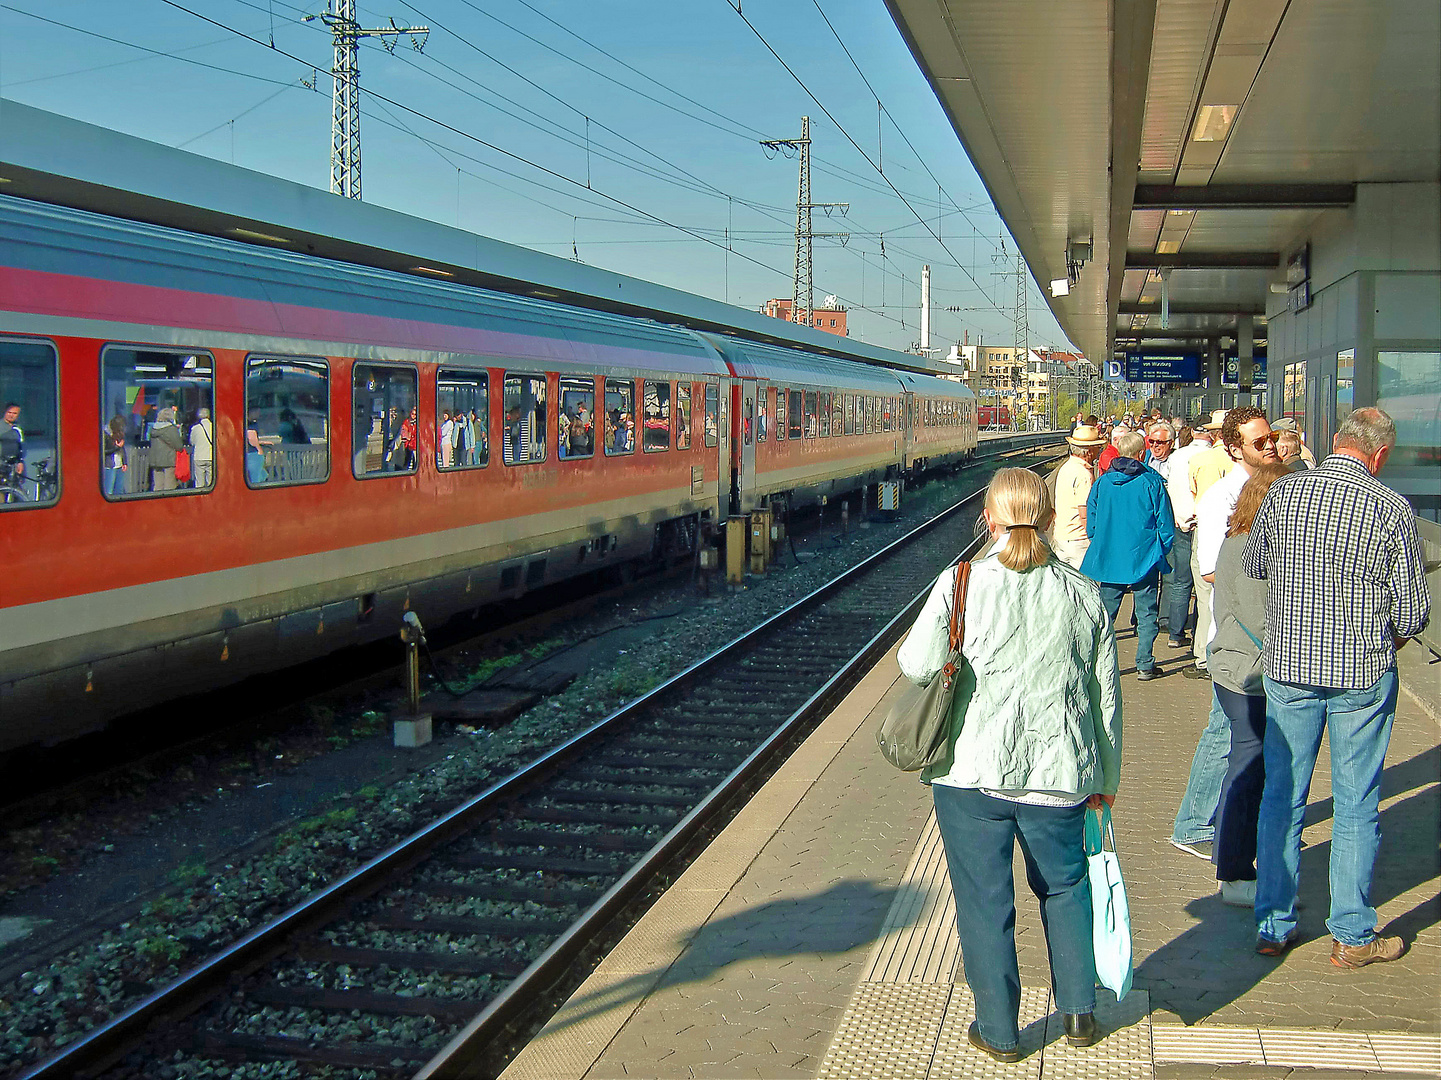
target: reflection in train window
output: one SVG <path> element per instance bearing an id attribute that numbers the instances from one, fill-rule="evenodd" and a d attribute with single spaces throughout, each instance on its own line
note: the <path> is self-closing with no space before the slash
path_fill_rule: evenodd
<path id="1" fill-rule="evenodd" d="M 560 393 L 558 447 L 561 460 L 588 458 L 594 455 L 596 426 L 595 409 L 596 386 L 594 376 L 563 376 L 559 383 Z"/>
<path id="2" fill-rule="evenodd" d="M 676 391 L 676 449 L 681 450 L 689 449 L 691 445 L 691 429 L 692 421 L 691 406 L 692 389 L 689 381 L 678 383 Z"/>
<path id="3" fill-rule="evenodd" d="M 436 390 L 436 460 L 438 468 L 445 470 L 483 467 L 488 464 L 488 374 L 484 371 L 468 369 L 442 369 L 437 373 Z"/>
<path id="4" fill-rule="evenodd" d="M 704 394 L 704 417 L 705 429 L 704 434 L 706 447 L 716 447 L 718 442 L 718 413 L 719 393 L 717 385 L 712 383 L 706 383 Z"/>
<path id="5" fill-rule="evenodd" d="M 854 434 L 854 396 L 850 394 L 845 394 L 843 404 L 843 415 L 844 435 L 850 435 Z"/>
<path id="6" fill-rule="evenodd" d="M 831 433 L 830 429 L 831 397 L 830 393 L 822 393 L 819 400 L 819 433 L 821 437 L 829 437 Z"/>
<path id="7" fill-rule="evenodd" d="M 277 486 L 324 482 L 330 474 L 329 367 L 323 360 L 252 356 L 246 359 L 246 411 L 245 448 L 246 482 L 250 487 Z M 197 488 L 213 482 L 213 454 L 202 454 L 202 446 L 213 445 L 213 424 L 207 418 L 197 421 L 190 431 L 193 471 Z"/>
<path id="8" fill-rule="evenodd" d="M 817 421 L 817 394 L 813 392 L 805 392 L 804 397 L 805 420 L 804 427 L 804 438 L 815 438 L 818 432 Z"/>
<path id="9" fill-rule="evenodd" d="M 832 401 L 831 432 L 832 436 L 841 436 L 843 431 L 844 395 L 840 394 L 834 394 Z"/>
<path id="10" fill-rule="evenodd" d="M 776 413 L 775 432 L 777 441 L 785 440 L 787 433 L 787 391 L 783 388 L 776 388 Z"/>
<path id="11" fill-rule="evenodd" d="M 668 450 L 670 445 L 671 396 L 671 383 L 645 380 L 643 384 L 642 409 L 642 450 L 648 453 Z"/>
<path id="12" fill-rule="evenodd" d="M 506 372 L 503 396 L 503 461 L 507 466 L 542 462 L 546 460 L 546 434 L 547 390 L 545 375 Z"/>
<path id="13" fill-rule="evenodd" d="M 788 434 L 791 439 L 801 438 L 803 429 L 802 400 L 802 392 L 798 390 L 789 390 L 789 419 Z"/>
<path id="14" fill-rule="evenodd" d="M 633 380 L 607 379 L 605 383 L 605 409 L 603 430 L 605 454 L 612 455 L 633 453 L 635 447 L 635 409 L 634 384 Z"/>
<path id="15" fill-rule="evenodd" d="M 418 462 L 417 375 L 414 369 L 407 367 L 389 367 L 356 363 L 353 369 L 353 408 L 352 435 L 353 473 L 358 478 L 417 471 Z M 247 435 L 247 463 L 254 449 Z"/>
<path id="16" fill-rule="evenodd" d="M 101 415 L 106 418 L 102 445 L 116 446 L 117 454 L 102 458 L 102 489 L 107 498 L 118 499 L 173 492 L 178 494 L 208 489 L 197 485 L 196 454 L 212 463 L 203 478 L 213 487 L 213 359 L 208 354 L 113 347 L 102 354 Z M 110 464 L 122 458 L 123 468 Z M 123 436 L 123 454 L 117 444 Z"/>
<path id="17" fill-rule="evenodd" d="M 770 401 L 772 389 L 763 386 L 757 396 L 756 442 L 762 442 L 766 441 L 769 428 L 769 419 L 771 414 Z"/>
<path id="18" fill-rule="evenodd" d="M 0 509 L 32 508 L 55 504 L 59 496 L 57 352 L 51 343 L 5 339 L 0 342 L 0 451 Z M 102 455 L 106 457 L 102 481 L 109 482 L 112 473 L 121 475 L 125 449 L 122 426 L 120 436 L 107 429 L 101 431 Z"/>
<path id="19" fill-rule="evenodd" d="M 873 434 L 876 430 L 877 404 L 877 399 L 872 395 L 867 395 L 866 400 L 865 425 L 867 434 Z"/>

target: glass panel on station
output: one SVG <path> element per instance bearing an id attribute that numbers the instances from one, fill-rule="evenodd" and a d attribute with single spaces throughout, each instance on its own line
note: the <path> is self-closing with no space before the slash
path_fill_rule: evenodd
<path id="1" fill-rule="evenodd" d="M 413 368 L 358 364 L 353 369 L 354 417 L 352 435 L 354 476 L 363 478 L 416 472 L 418 465 L 417 373 Z M 263 483 L 257 464 L 263 467 L 258 436 L 252 440 L 247 426 L 247 475 L 252 482 Z"/>
<path id="2" fill-rule="evenodd" d="M 1391 467 L 1441 466 L 1441 350 L 1378 351 L 1378 392 L 1377 405 L 1394 420 L 1397 431 L 1397 444 L 1390 457 Z"/>
<path id="3" fill-rule="evenodd" d="M 0 510 L 35 508 L 54 504 L 59 496 L 57 353 L 52 343 L 0 339 Z M 112 472 L 119 477 L 126 458 L 124 418 L 117 428 L 103 428 L 100 434 L 102 456 L 105 460 L 101 482 L 109 484 Z"/>
<path id="4" fill-rule="evenodd" d="M 329 387 L 328 366 L 323 360 L 251 356 L 246 361 L 246 482 L 250 487 L 279 486 L 324 482 L 330 475 Z M 196 487 L 209 486 L 213 476 L 213 453 L 204 453 L 213 446 L 213 425 L 208 417 L 198 420 L 189 431 Z"/>
<path id="5" fill-rule="evenodd" d="M 103 495 L 112 500 L 161 494 L 186 494 L 209 489 L 197 486 L 195 454 L 213 447 L 214 359 L 206 353 L 110 346 L 102 353 L 101 414 L 108 418 L 101 444 L 124 435 L 124 451 L 102 456 L 101 482 Z M 214 486 L 213 466 L 202 475 L 206 485 Z M 201 445 L 193 446 L 190 438 L 197 427 Z M 247 423 L 247 442 L 254 428 Z M 124 469 L 111 463 L 123 461 Z M 203 421 L 211 424 L 208 433 Z"/>

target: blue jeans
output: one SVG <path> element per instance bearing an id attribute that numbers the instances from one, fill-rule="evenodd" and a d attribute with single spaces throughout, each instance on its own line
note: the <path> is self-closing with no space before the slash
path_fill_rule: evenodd
<path id="1" fill-rule="evenodd" d="M 1198 741 L 1186 787 L 1173 827 L 1172 840 L 1177 843 L 1191 843 L 1213 839 L 1215 814 L 1227 768 L 1230 747 L 1231 727 L 1213 687 L 1212 701 L 1207 723 Z"/>
<path id="2" fill-rule="evenodd" d="M 1221 881 L 1254 880 L 1255 868 L 1259 807 L 1264 784 L 1263 740 L 1266 727 L 1266 702 L 1264 696 L 1241 694 L 1216 685 L 1214 691 L 1227 716 L 1230 727 L 1230 754 L 1216 812 L 1213 857 L 1217 879 Z"/>
<path id="3" fill-rule="evenodd" d="M 1133 596 L 1137 638 L 1136 669 L 1141 672 L 1154 668 L 1153 646 L 1158 633 L 1158 607 L 1160 580 L 1160 574 L 1154 571 L 1146 579 L 1131 585 L 1098 583 L 1103 603 L 1114 626 L 1123 595 L 1129 590 Z"/>
<path id="4" fill-rule="evenodd" d="M 117 497 L 125 494 L 125 484 L 126 472 L 119 468 L 103 467 L 102 493 L 108 496 Z"/>
<path id="5" fill-rule="evenodd" d="M 974 996 L 977 1022 L 982 1038 L 996 1049 L 1013 1049 L 1019 1042 L 1020 980 L 1015 945 L 1015 893 L 1012 867 L 1014 844 L 1019 839 L 1030 888 L 1040 902 L 1057 1008 L 1064 1013 L 1090 1013 L 1095 1005 L 1095 970 L 1090 887 L 1084 850 L 1084 804 L 1071 808 L 1025 805 L 988 796 L 977 790 L 932 784 L 938 829 L 943 841 L 954 894 L 965 976 Z"/>
<path id="6" fill-rule="evenodd" d="M 1166 612 L 1168 632 L 1173 640 L 1185 632 L 1189 615 L 1192 590 L 1191 553 L 1194 533 L 1176 530 L 1173 547 L 1169 555 L 1169 563 L 1172 568 L 1163 578 L 1163 598 L 1162 609 Z"/>
<path id="7" fill-rule="evenodd" d="M 1326 925 L 1336 940 L 1351 947 L 1372 941 L 1378 916 L 1370 901 L 1371 882 L 1380 841 L 1379 798 L 1382 773 L 1396 707 L 1398 683 L 1394 669 L 1363 690 L 1350 690 L 1288 684 L 1265 678 L 1267 725 L 1264 743 L 1265 778 L 1258 827 L 1256 918 L 1260 935 L 1279 942 L 1296 927 L 1302 823 L 1323 730 L 1329 733 L 1332 768 L 1333 825 L 1330 858 L 1330 915 Z"/>

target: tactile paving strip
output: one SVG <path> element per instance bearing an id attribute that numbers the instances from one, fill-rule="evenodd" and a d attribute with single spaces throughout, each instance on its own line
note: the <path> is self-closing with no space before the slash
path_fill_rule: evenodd
<path id="1" fill-rule="evenodd" d="M 1042 1073 L 1043 1055 L 1042 1050 L 1050 1001 L 1049 989 L 1022 988 L 1019 1014 L 1021 1062 L 1011 1064 L 1000 1063 L 970 1045 L 967 1036 L 970 1024 L 975 1018 L 973 997 L 968 987 L 957 984 L 952 995 L 935 1049 L 935 1054 L 928 1080 L 1039 1080 Z"/>
<path id="2" fill-rule="evenodd" d="M 1295 1029 L 1262 1029 L 1213 1025 L 1155 1025 L 1152 1034 L 1155 1061 L 1167 1063 L 1244 1064 L 1274 1067 L 1339 1069 L 1441 1075 L 1441 1035 L 1423 1034 L 1351 1032 Z"/>
<path id="3" fill-rule="evenodd" d="M 1047 1026 L 1043 1074 L 1046 1080 L 1089 1080 L 1096 1077 L 1110 1080 L 1149 1080 L 1154 1076 L 1149 995 L 1144 991 L 1132 991 L 1123 1002 L 1117 1003 L 1111 992 L 1098 988 L 1095 1015 L 1101 1038 L 1095 1045 L 1081 1049 L 1073 1048 L 1066 1042 L 1060 1012 L 1051 1011 Z"/>
<path id="4" fill-rule="evenodd" d="M 932 811 L 882 927 L 880 937 L 872 953 L 865 979 L 869 981 L 900 982 L 952 982 L 958 969 L 960 954 L 956 928 L 954 902 L 941 837 Z"/>
<path id="5" fill-rule="evenodd" d="M 820 1067 L 817 1080 L 876 1080 L 879 1076 L 892 1080 L 927 1080 L 952 989 L 948 984 L 862 982 Z"/>

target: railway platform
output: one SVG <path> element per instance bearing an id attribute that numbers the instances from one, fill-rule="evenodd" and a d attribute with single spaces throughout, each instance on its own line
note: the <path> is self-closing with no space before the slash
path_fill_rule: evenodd
<path id="1" fill-rule="evenodd" d="M 1122 1003 L 1098 990 L 1103 1042 L 1085 1051 L 1067 1047 L 1049 999 L 1046 953 L 1037 907 L 1018 864 L 1018 946 L 1023 986 L 1021 1063 L 1001 1066 L 968 1046 L 965 1031 L 973 1015 L 962 975 L 949 882 L 926 786 L 888 766 L 876 750 L 872 731 L 901 685 L 893 650 L 877 664 L 596 969 L 503 1074 L 503 1080 L 708 1080 L 792 1078 L 927 1080 L 967 1077 L 1269 1080 L 1284 1077 L 1351 1079 L 1441 1076 L 1441 874 L 1437 859 L 1441 761 L 1437 668 L 1418 645 L 1402 652 L 1402 688 L 1382 792 L 1383 842 L 1373 894 L 1385 928 L 1408 941 L 1407 955 L 1392 963 L 1344 972 L 1329 964 L 1327 865 L 1330 831 L 1329 762 L 1322 747 L 1304 833 L 1302 943 L 1279 962 L 1255 956 L 1252 915 L 1221 904 L 1210 864 L 1172 847 L 1167 839 L 1209 703 L 1210 683 L 1181 678 L 1182 654 L 1157 653 L 1167 676 L 1143 685 L 1123 666 L 1126 744 L 1114 825 L 1132 912 L 1136 988 Z M 1135 646 L 1128 631 L 1119 640 L 1123 665 Z"/>

